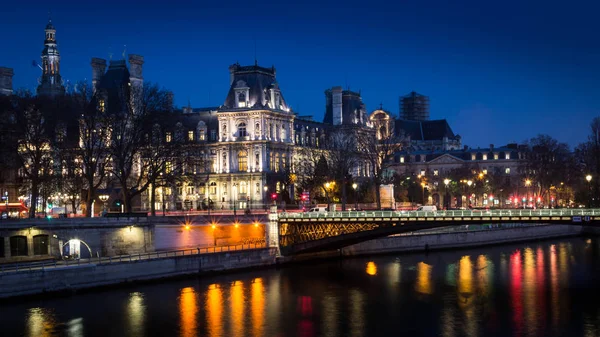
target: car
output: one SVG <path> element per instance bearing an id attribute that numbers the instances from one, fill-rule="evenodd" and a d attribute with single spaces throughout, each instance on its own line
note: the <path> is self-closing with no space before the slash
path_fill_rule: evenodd
<path id="1" fill-rule="evenodd" d="M 325 213 L 327 212 L 327 208 L 325 207 L 314 207 L 309 210 L 308 213 Z"/>
<path id="2" fill-rule="evenodd" d="M 437 210 L 437 207 L 433 205 L 424 205 L 426 206 L 421 206 L 416 209 L 416 211 L 434 212 L 438 211 Z"/>

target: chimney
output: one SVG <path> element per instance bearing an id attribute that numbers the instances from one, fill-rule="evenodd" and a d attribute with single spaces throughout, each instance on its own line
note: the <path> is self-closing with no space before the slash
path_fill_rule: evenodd
<path id="1" fill-rule="evenodd" d="M 494 150 L 494 144 L 490 144 L 490 152 Z"/>
<path id="2" fill-rule="evenodd" d="M 143 77 L 142 70 L 144 62 L 144 57 L 139 55 L 131 54 L 129 56 L 129 62 L 130 82 L 133 87 L 141 88 L 143 85 Z"/>
<path id="3" fill-rule="evenodd" d="M 232 85 L 233 84 L 235 72 L 237 71 L 239 65 L 237 63 L 229 66 L 230 78 L 230 85 Z"/>
<path id="4" fill-rule="evenodd" d="M 333 125 L 341 125 L 343 121 L 342 110 L 342 88 L 341 86 L 337 86 L 332 88 L 332 113 Z"/>
<path id="5" fill-rule="evenodd" d="M 94 93 L 97 89 L 98 84 L 99 85 L 100 80 L 105 73 L 106 69 L 106 61 L 105 59 L 97 58 L 92 58 L 91 62 L 92 70 L 92 84 Z"/>
<path id="6" fill-rule="evenodd" d="M 12 80 L 12 78 L 14 74 L 13 69 L 11 68 L 0 67 L 0 95 L 12 95 L 13 91 Z"/>

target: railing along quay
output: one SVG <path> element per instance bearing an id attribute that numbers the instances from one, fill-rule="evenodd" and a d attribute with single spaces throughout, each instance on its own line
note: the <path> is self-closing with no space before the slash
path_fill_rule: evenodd
<path id="1" fill-rule="evenodd" d="M 71 260 L 67 259 L 61 260 L 56 260 L 52 262 L 32 262 L 20 264 L 12 264 L 9 266 L 4 266 L 0 265 L 0 276 L 4 273 L 25 271 L 42 270 L 67 267 L 71 267 L 94 264 L 96 265 L 125 262 L 142 261 L 164 258 L 195 255 L 210 254 L 234 251 L 238 251 L 265 248 L 268 248 L 265 242 L 260 243 L 255 243 L 232 245 L 194 248 L 178 250 L 164 251 L 160 251 L 149 253 L 144 253 L 93 258 Z"/>
<path id="2" fill-rule="evenodd" d="M 538 210 L 524 209 L 512 209 L 508 210 L 476 210 L 422 211 L 347 211 L 325 212 L 287 213 L 283 212 L 279 214 L 279 219 L 289 219 L 300 218 L 304 219 L 333 218 L 360 218 L 383 217 L 401 217 L 405 218 L 416 217 L 439 218 L 448 217 L 470 217 L 493 216 L 584 216 L 600 216 L 600 209 L 542 209 Z"/>

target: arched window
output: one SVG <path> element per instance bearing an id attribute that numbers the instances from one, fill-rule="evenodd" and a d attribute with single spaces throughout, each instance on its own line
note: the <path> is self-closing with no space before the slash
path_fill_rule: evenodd
<path id="1" fill-rule="evenodd" d="M 260 155 L 257 151 L 255 154 L 255 167 L 258 169 L 260 165 Z"/>
<path id="2" fill-rule="evenodd" d="M 223 156 L 222 167 L 223 165 L 223 170 L 227 170 L 227 156 L 224 152 Z"/>
<path id="3" fill-rule="evenodd" d="M 260 137 L 260 124 L 257 122 L 255 125 L 255 127 L 254 132 L 256 137 Z"/>
<path id="4" fill-rule="evenodd" d="M 238 169 L 240 172 L 244 172 L 247 171 L 248 167 L 247 162 L 248 158 L 247 157 L 247 151 L 245 150 L 240 150 L 238 153 Z"/>
<path id="5" fill-rule="evenodd" d="M 286 138 L 286 132 L 285 125 L 282 125 L 281 128 L 281 140 L 283 140 L 283 142 Z"/>
<path id="6" fill-rule="evenodd" d="M 210 193 L 211 195 L 215 195 L 217 191 L 217 186 L 216 182 L 212 182 L 211 184 L 210 182 Z"/>
<path id="7" fill-rule="evenodd" d="M 241 137 L 245 137 L 247 136 L 246 123 L 243 122 L 238 124 L 238 136 Z"/>
<path id="8" fill-rule="evenodd" d="M 246 182 L 242 181 L 241 183 L 240 181 L 239 188 L 239 193 L 242 194 L 247 194 L 248 190 L 247 192 L 247 186 Z"/>

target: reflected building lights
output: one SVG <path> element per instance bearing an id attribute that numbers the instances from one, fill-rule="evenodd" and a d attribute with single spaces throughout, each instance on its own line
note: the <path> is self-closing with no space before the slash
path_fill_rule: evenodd
<path id="1" fill-rule="evenodd" d="M 366 268 L 366 272 L 368 275 L 375 276 L 377 273 L 377 267 L 375 263 L 371 261 L 369 263 L 368 261 Z"/>
<path id="2" fill-rule="evenodd" d="M 41 308 L 29 308 L 26 324 L 26 335 L 32 337 L 44 337 L 52 335 L 56 324 L 54 316 L 52 312 L 47 309 Z"/>
<path id="3" fill-rule="evenodd" d="M 536 297 L 536 307 L 538 326 L 541 328 L 546 326 L 546 293 L 544 253 L 544 250 L 539 246 L 536 251 L 536 288 L 537 292 Z"/>
<path id="4" fill-rule="evenodd" d="M 557 250 L 555 245 L 550 245 L 550 284 L 551 310 L 553 330 L 558 331 L 559 311 L 559 306 L 560 302 L 559 295 L 559 287 L 557 255 Z"/>
<path id="5" fill-rule="evenodd" d="M 231 325 L 232 331 L 231 336 L 244 336 L 244 307 L 245 303 L 244 294 L 244 284 L 240 281 L 235 281 L 232 285 L 230 291 L 230 297 L 231 319 L 232 323 Z"/>
<path id="6" fill-rule="evenodd" d="M 262 278 L 257 278 L 252 281 L 251 287 L 251 310 L 253 333 L 254 336 L 262 336 L 264 327 L 265 300 L 265 291 Z"/>
<path id="7" fill-rule="evenodd" d="M 524 271 L 523 289 L 525 318 L 528 331 L 533 332 L 537 331 L 536 316 L 537 318 L 536 307 L 536 268 L 535 264 L 534 253 L 532 249 L 528 247 L 525 249 L 523 254 L 524 258 L 524 263 L 523 267 Z"/>
<path id="8" fill-rule="evenodd" d="M 511 255 L 510 260 L 510 292 L 512 301 L 514 330 L 515 330 L 516 334 L 520 334 L 523 330 L 523 306 L 522 289 L 522 271 L 521 254 L 519 250 L 517 250 Z"/>
<path id="9" fill-rule="evenodd" d="M 475 318 L 474 305 L 474 299 L 473 274 L 473 265 L 470 256 L 464 256 L 459 260 L 458 287 L 458 301 L 459 307 L 463 310 L 465 326 L 464 325 L 465 335 L 470 336 L 477 336 L 477 319 Z"/>
<path id="10" fill-rule="evenodd" d="M 217 284 L 213 284 L 208 287 L 207 292 L 206 306 L 205 310 L 207 315 L 208 331 L 208 335 L 215 337 L 223 336 L 222 316 L 223 312 L 223 296 L 221 288 Z"/>
<path id="11" fill-rule="evenodd" d="M 350 292 L 350 336 L 355 337 L 360 337 L 364 336 L 364 296 L 359 289 L 352 289 Z"/>
<path id="12" fill-rule="evenodd" d="M 322 332 L 325 337 L 335 337 L 339 336 L 338 329 L 338 308 L 337 297 L 329 295 L 325 295 L 322 300 L 323 314 L 322 324 L 323 324 L 321 333 Z"/>
<path id="13" fill-rule="evenodd" d="M 431 280 L 432 266 L 429 265 L 422 262 L 417 263 L 417 278 L 415 286 L 415 290 L 420 293 L 429 295 L 433 293 L 433 288 Z"/>
<path id="14" fill-rule="evenodd" d="M 145 307 L 143 294 L 139 292 L 134 292 L 129 295 L 127 309 L 127 313 L 130 329 L 131 335 L 142 336 L 144 335 L 145 313 Z"/>
<path id="15" fill-rule="evenodd" d="M 179 300 L 180 318 L 180 333 L 182 337 L 190 337 L 197 336 L 197 314 L 198 310 L 197 295 L 193 287 L 188 287 L 181 289 Z"/>

